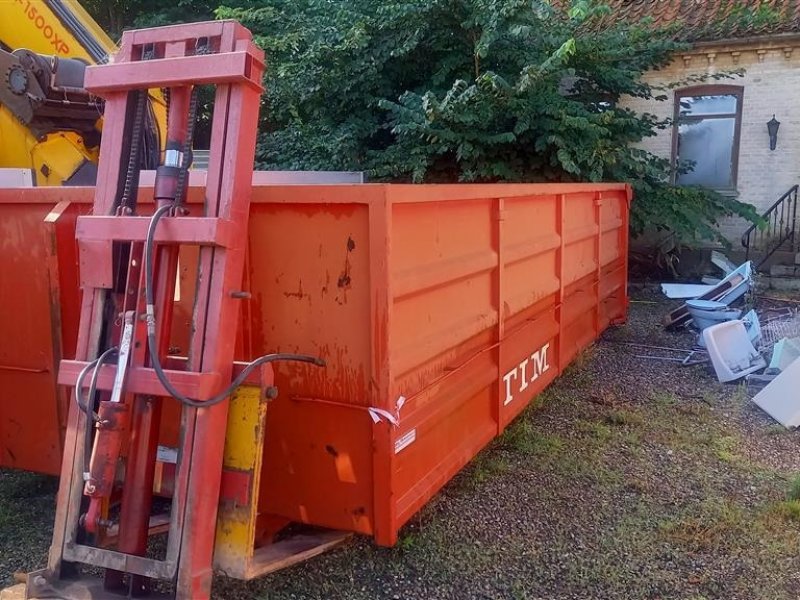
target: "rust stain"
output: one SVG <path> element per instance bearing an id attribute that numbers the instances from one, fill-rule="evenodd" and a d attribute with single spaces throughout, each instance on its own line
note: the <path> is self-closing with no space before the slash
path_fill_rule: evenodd
<path id="1" fill-rule="evenodd" d="M 313 353 L 323 357 L 329 365 L 324 369 L 303 365 L 293 365 L 289 363 L 276 364 L 276 383 L 286 397 L 299 396 L 333 400 L 351 404 L 368 406 L 372 402 L 369 393 L 368 375 L 363 365 L 355 365 L 347 358 L 349 349 L 345 347 L 330 347 L 326 345 L 318 348 Z M 300 348 L 276 348 L 275 351 L 299 351 Z"/>
<path id="2" fill-rule="evenodd" d="M 350 254 L 355 250 L 356 246 L 355 242 L 350 235 L 347 237 L 344 268 L 338 279 L 337 286 L 344 291 L 341 296 L 337 295 L 335 299 L 338 304 L 342 305 L 347 303 L 347 296 L 346 291 L 350 288 L 352 283 L 351 272 L 352 266 L 350 260 Z"/>
<path id="3" fill-rule="evenodd" d="M 293 297 L 299 299 L 303 299 L 306 295 L 303 290 L 302 280 L 299 280 L 298 289 L 296 292 L 284 292 L 283 295 L 288 298 L 292 298 Z"/>
<path id="4" fill-rule="evenodd" d="M 323 297 L 328 293 L 328 289 L 330 284 L 330 273 L 327 269 L 325 275 L 325 285 L 322 287 L 321 292 L 321 296 Z"/>

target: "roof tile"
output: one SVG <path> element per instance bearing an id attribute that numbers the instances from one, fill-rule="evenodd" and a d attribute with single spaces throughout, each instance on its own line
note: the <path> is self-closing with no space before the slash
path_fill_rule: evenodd
<path id="1" fill-rule="evenodd" d="M 679 25 L 679 38 L 691 41 L 706 41 L 762 35 L 800 32 L 800 0 L 604 0 L 613 13 L 608 19 L 615 21 L 638 22 L 649 16 L 656 26 Z"/>

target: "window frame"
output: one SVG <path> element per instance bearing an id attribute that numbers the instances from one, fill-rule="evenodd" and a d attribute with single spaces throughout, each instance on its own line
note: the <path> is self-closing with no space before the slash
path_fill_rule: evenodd
<path id="1" fill-rule="evenodd" d="M 702 85 L 686 87 L 675 91 L 672 133 L 671 166 L 672 170 L 672 183 L 678 185 L 676 172 L 678 156 L 678 147 L 679 125 L 683 122 L 694 121 L 698 122 L 707 119 L 725 119 L 734 118 L 734 133 L 732 145 L 731 176 L 732 187 L 716 188 L 709 188 L 721 193 L 736 193 L 738 188 L 738 169 L 744 86 L 718 84 L 714 85 Z M 721 95 L 736 96 L 736 113 L 726 113 L 684 117 L 680 117 L 680 100 L 685 97 L 708 96 L 719 96 Z"/>

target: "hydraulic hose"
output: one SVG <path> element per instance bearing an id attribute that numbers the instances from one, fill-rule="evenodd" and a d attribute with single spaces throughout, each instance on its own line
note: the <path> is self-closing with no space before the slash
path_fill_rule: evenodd
<path id="1" fill-rule="evenodd" d="M 92 446 L 92 433 L 95 423 L 99 421 L 99 417 L 94 411 L 89 403 L 92 402 L 96 393 L 98 376 L 100 369 L 107 359 L 118 351 L 117 347 L 112 347 L 103 352 L 99 357 L 85 366 L 80 373 L 76 381 L 75 394 L 76 402 L 80 410 L 84 412 L 86 416 L 84 435 L 84 473 L 89 473 L 90 469 Z M 93 370 L 88 393 L 85 404 L 81 397 L 81 392 L 83 385 L 83 381 L 90 370 Z"/>
<path id="2" fill-rule="evenodd" d="M 309 363 L 321 367 L 326 364 L 322 359 L 306 355 L 286 353 L 278 353 L 261 356 L 247 365 L 228 387 L 208 400 L 200 401 L 184 396 L 172 385 L 162 367 L 159 356 L 156 338 L 156 326 L 153 283 L 154 275 L 153 271 L 154 237 L 160 219 L 173 209 L 175 205 L 164 205 L 157 209 L 150 220 L 145 241 L 144 256 L 147 340 L 151 363 L 157 377 L 167 392 L 173 397 L 185 405 L 196 408 L 211 407 L 224 401 L 244 382 L 253 370 L 266 363 L 277 361 L 289 361 Z"/>
<path id="3" fill-rule="evenodd" d="M 91 401 L 96 391 L 96 387 L 100 366 L 112 355 L 116 353 L 118 349 L 113 347 L 108 349 L 99 357 L 88 363 L 81 371 L 78 376 L 74 390 L 75 400 L 80 410 L 95 420 L 99 419 L 96 414 L 89 406 L 88 402 Z M 83 382 L 86 376 L 94 368 L 92 379 L 90 381 L 90 388 L 86 403 L 81 397 L 83 386 Z"/>

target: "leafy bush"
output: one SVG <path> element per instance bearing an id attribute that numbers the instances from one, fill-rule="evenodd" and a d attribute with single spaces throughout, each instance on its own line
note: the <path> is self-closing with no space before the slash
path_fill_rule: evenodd
<path id="1" fill-rule="evenodd" d="M 627 96 L 668 100 L 643 80 L 643 73 L 666 66 L 673 52 L 685 48 L 670 29 L 658 30 L 647 24 L 613 24 L 604 5 L 588 0 L 552 3 L 542 0 L 242 0 L 217 10 L 217 17 L 239 19 L 254 32 L 268 54 L 267 95 L 257 160 L 261 168 L 366 170 L 373 179 L 422 182 L 567 181 L 628 181 L 636 192 L 630 227 L 635 235 L 649 228 L 671 230 L 682 242 L 720 238 L 714 225 L 724 216 L 737 215 L 754 221 L 757 217 L 752 207 L 704 189 L 672 186 L 670 162 L 635 147 L 636 143 L 670 126 L 669 122 L 625 108 L 619 101 Z"/>

